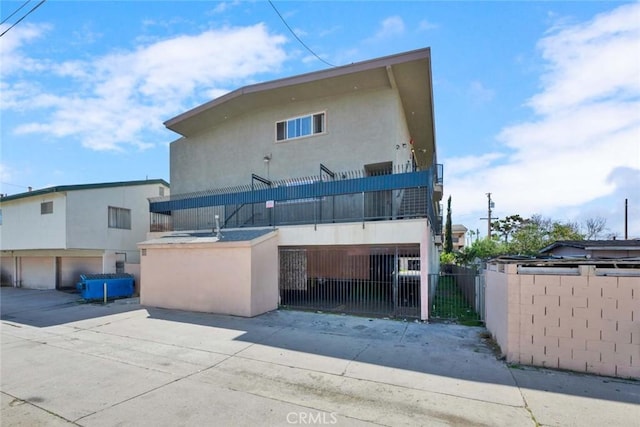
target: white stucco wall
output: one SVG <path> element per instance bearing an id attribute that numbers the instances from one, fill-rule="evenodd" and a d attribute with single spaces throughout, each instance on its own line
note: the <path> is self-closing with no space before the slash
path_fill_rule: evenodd
<path id="1" fill-rule="evenodd" d="M 15 200 L 3 201 L 1 206 L 3 219 L 0 231 L 2 238 L 0 250 L 6 251 L 64 249 L 84 249 L 123 252 L 127 252 L 127 262 L 139 262 L 138 242 L 145 240 L 149 227 L 149 211 L 148 198 L 158 196 L 160 186 L 165 187 L 165 194 L 169 193 L 167 187 L 156 182 L 146 185 L 128 185 L 113 187 L 82 189 L 23 197 Z M 131 230 L 125 230 L 108 227 L 108 206 L 131 209 Z M 41 214 L 40 203 L 53 201 L 53 214 Z"/>
<path id="2" fill-rule="evenodd" d="M 2 224 L 0 228 L 0 234 L 2 238 L 0 243 L 3 250 L 46 249 L 57 249 L 66 247 L 66 215 L 67 211 L 65 194 L 59 193 L 50 193 L 11 201 L 3 201 L 1 206 L 2 210 Z M 41 203 L 53 201 L 53 214 L 41 214 Z"/>
<path id="3" fill-rule="evenodd" d="M 289 226 L 279 227 L 279 246 L 331 245 L 403 244 L 405 243 L 420 244 L 424 235 L 428 233 L 428 224 L 426 219 L 410 219 L 394 221 L 373 221 L 364 223 L 364 228 L 362 222 L 354 223 L 328 224 Z"/>
<path id="4" fill-rule="evenodd" d="M 389 89 L 356 92 L 340 97 L 323 98 L 305 102 L 294 102 L 231 119 L 223 125 L 187 139 L 183 138 L 172 143 L 170 157 L 172 192 L 176 194 L 211 188 L 250 184 L 252 173 L 275 180 L 286 178 L 318 175 L 320 162 L 334 171 L 362 169 L 364 165 L 385 162 L 404 164 L 411 159 L 410 137 L 397 90 Z M 275 122 L 298 116 L 325 111 L 326 133 L 282 142 L 275 142 Z M 265 163 L 263 159 L 267 155 L 271 155 L 271 162 Z"/>
<path id="5" fill-rule="evenodd" d="M 3 223 L 0 227 L 3 281 L 15 286 L 50 289 L 60 286 L 65 287 L 73 286 L 81 274 L 116 272 L 116 259 L 132 263 L 139 263 L 139 253 L 137 243 L 144 240 L 149 229 L 149 218 L 148 197 L 158 197 L 161 187 L 169 194 L 168 187 L 155 180 L 143 184 L 87 188 L 40 194 L 27 194 L 17 199 L 2 202 Z M 127 230 L 108 227 L 108 206 L 131 209 L 131 229 Z M 42 215 L 40 207 L 41 203 L 53 201 L 53 213 Z"/>
<path id="6" fill-rule="evenodd" d="M 68 248 L 81 249 L 101 248 L 107 252 L 125 252 L 127 256 L 127 262 L 139 262 L 139 252 L 137 248 L 137 243 L 144 240 L 149 229 L 149 211 L 148 198 L 159 196 L 159 184 L 153 184 L 70 191 L 67 196 L 67 214 Z M 108 228 L 108 206 L 120 208 L 131 209 L 131 230 L 112 228 Z M 109 272 L 110 268 L 105 267 L 105 271 Z"/>

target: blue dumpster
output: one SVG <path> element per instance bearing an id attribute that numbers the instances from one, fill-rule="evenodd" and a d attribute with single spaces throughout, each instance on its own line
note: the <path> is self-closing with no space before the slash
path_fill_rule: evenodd
<path id="1" fill-rule="evenodd" d="M 134 277 L 129 274 L 88 274 L 80 276 L 81 280 L 76 286 L 83 299 L 88 300 L 104 300 L 104 288 L 106 283 L 107 295 L 107 299 L 123 298 L 132 296 L 134 292 Z"/>

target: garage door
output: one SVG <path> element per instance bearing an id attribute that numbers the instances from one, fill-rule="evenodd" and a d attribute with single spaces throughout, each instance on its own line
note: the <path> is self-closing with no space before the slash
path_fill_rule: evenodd
<path id="1" fill-rule="evenodd" d="M 21 286 L 25 288 L 40 289 L 55 289 L 56 280 L 55 267 L 55 257 L 21 257 L 19 260 L 19 266 L 21 273 Z"/>
<path id="2" fill-rule="evenodd" d="M 76 284 L 80 281 L 80 274 L 97 274 L 102 273 L 102 257 L 62 257 L 58 259 L 58 280 L 57 287 L 58 289 L 71 288 L 75 288 Z"/>

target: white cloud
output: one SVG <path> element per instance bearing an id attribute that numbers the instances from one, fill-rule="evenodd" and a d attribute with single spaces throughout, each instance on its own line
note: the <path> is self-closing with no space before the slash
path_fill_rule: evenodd
<path id="1" fill-rule="evenodd" d="M 555 28 L 553 32 L 541 40 L 539 44 L 543 57 L 547 62 L 547 73 L 542 77 L 543 91 L 530 99 L 529 104 L 540 114 L 548 114 L 586 102 L 598 102 L 609 97 L 618 98 L 630 97 L 640 94 L 640 61 L 638 61 L 638 51 L 640 47 L 640 7 L 638 3 L 622 6 L 610 13 L 601 15 L 586 23 L 572 26 L 563 26 Z"/>
<path id="2" fill-rule="evenodd" d="M 89 45 L 94 43 L 102 38 L 103 34 L 99 32 L 94 31 L 91 24 L 85 24 L 80 28 L 72 33 L 75 39 L 73 43 L 76 45 Z"/>
<path id="3" fill-rule="evenodd" d="M 495 161 L 506 156 L 501 153 L 488 153 L 478 156 L 470 156 L 451 158 L 444 158 L 444 164 L 447 168 L 444 174 L 448 174 L 448 168 L 452 169 L 456 176 L 464 175 L 470 172 L 486 168 Z"/>
<path id="4" fill-rule="evenodd" d="M 301 28 L 297 28 L 293 29 L 293 31 L 295 34 L 297 36 L 301 38 L 307 36 L 308 34 L 308 32 Z"/>
<path id="5" fill-rule="evenodd" d="M 37 85 L 18 80 L 3 82 L 3 108 L 23 109 L 46 109 L 48 117 L 42 121 L 25 123 L 14 129 L 18 133 L 39 133 L 58 138 L 78 138 L 85 147 L 97 150 L 117 150 L 129 145 L 145 149 L 152 142 L 142 140 L 142 134 L 150 130 L 163 131 L 162 121 L 201 101 L 203 93 L 212 94 L 226 92 L 226 86 L 235 85 L 260 73 L 277 70 L 287 57 L 283 49 L 285 37 L 270 34 L 263 24 L 246 27 L 227 27 L 194 35 L 176 37 L 138 46 L 135 50 L 110 53 L 89 61 L 75 60 L 47 65 L 47 71 L 67 81 L 74 90 L 69 92 L 51 93 L 41 90 Z"/>
<path id="6" fill-rule="evenodd" d="M 342 27 L 337 25 L 331 27 L 325 28 L 319 31 L 317 35 L 322 38 L 336 33 L 337 32 L 342 30 Z"/>
<path id="7" fill-rule="evenodd" d="M 469 86 L 468 92 L 474 104 L 484 104 L 493 100 L 495 94 L 494 90 L 486 87 L 482 82 L 478 81 L 472 81 Z"/>
<path id="8" fill-rule="evenodd" d="M 211 10 L 210 14 L 218 14 L 223 13 L 227 11 L 232 8 L 241 4 L 241 0 L 234 0 L 230 2 L 224 2 L 224 1 L 217 4 L 216 7 Z"/>
<path id="9" fill-rule="evenodd" d="M 403 19 L 399 16 L 392 16 L 383 20 L 380 26 L 380 28 L 375 35 L 373 39 L 383 39 L 403 34 L 405 31 L 405 25 Z"/>
<path id="10" fill-rule="evenodd" d="M 445 186 L 453 196 L 458 214 L 478 218 L 486 201 L 485 192 L 492 192 L 498 210 L 505 215 L 516 213 L 527 216 L 537 213 L 560 217 L 570 211 L 578 215 L 579 207 L 617 192 L 622 185 L 611 178 L 616 170 L 637 171 L 624 176 L 637 178 L 640 166 L 640 63 L 637 59 L 640 40 L 640 4 L 622 6 L 608 13 L 598 15 L 588 22 L 556 28 L 539 42 L 538 46 L 547 66 L 541 78 L 541 90 L 527 101 L 535 114 L 532 120 L 504 127 L 497 138 L 509 155 L 487 165 L 485 160 L 493 160 L 488 154 L 480 158 L 483 168 L 469 174 L 465 168 L 459 172 L 455 162 L 449 166 Z M 627 186 L 627 191 L 640 192 L 640 181 Z"/>
<path id="11" fill-rule="evenodd" d="M 436 24 L 431 22 L 425 19 L 426 20 L 421 20 L 418 26 L 418 32 L 431 30 L 439 28 L 440 27 Z"/>
<path id="12" fill-rule="evenodd" d="M 13 173 L 12 168 L 7 165 L 3 163 L 0 163 L 0 182 L 5 183 L 12 180 Z"/>
<path id="13" fill-rule="evenodd" d="M 50 28 L 48 25 L 39 25 L 27 23 L 26 24 L 15 27 L 0 38 L 0 54 L 2 75 L 3 79 L 15 73 L 22 72 L 36 72 L 45 70 L 45 66 L 41 61 L 24 56 L 20 49 L 28 43 L 43 37 Z M 4 31 L 9 27 L 6 23 L 0 26 L 0 32 Z"/>

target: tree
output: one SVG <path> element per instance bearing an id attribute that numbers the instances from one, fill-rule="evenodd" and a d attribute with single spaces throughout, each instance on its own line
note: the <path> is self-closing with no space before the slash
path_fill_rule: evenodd
<path id="1" fill-rule="evenodd" d="M 451 196 L 449 196 L 447 204 L 447 215 L 446 219 L 445 238 L 444 253 L 452 253 L 453 251 L 452 233 L 451 204 Z"/>
<path id="2" fill-rule="evenodd" d="M 446 265 L 455 264 L 456 262 L 456 256 L 452 253 L 442 252 L 440 255 L 440 264 L 442 265 Z"/>
<path id="3" fill-rule="evenodd" d="M 504 252 L 515 255 L 525 255 L 532 256 L 537 255 L 540 250 L 554 241 L 563 240 L 584 240 L 584 235 L 580 232 L 581 226 L 575 222 L 562 222 L 543 217 L 540 215 L 534 215 L 530 218 L 526 219 L 516 214 L 492 222 L 492 227 L 496 232 L 496 237 L 504 243 Z"/>
<path id="4" fill-rule="evenodd" d="M 524 224 L 512 235 L 512 239 L 508 246 L 508 252 L 512 254 L 524 255 L 528 255 L 532 256 L 537 255 L 540 250 L 551 243 L 560 240 L 583 240 L 584 236 L 580 233 L 578 224 L 574 222 L 569 222 L 563 223 L 538 215 L 534 215 L 529 219 L 524 221 Z"/>
<path id="5" fill-rule="evenodd" d="M 545 228 L 548 226 L 543 218 L 533 216 L 526 224 L 513 234 L 513 238 L 509 245 L 509 253 L 520 255 L 536 255 L 545 245 L 546 240 L 545 235 Z"/>
<path id="6" fill-rule="evenodd" d="M 480 234 L 473 230 L 470 230 L 467 232 L 469 236 L 469 244 L 472 244 L 474 241 L 474 236 L 476 241 L 477 241 L 479 236 L 477 235 Z"/>
<path id="7" fill-rule="evenodd" d="M 504 242 L 507 243 L 510 237 L 525 224 L 527 220 L 523 219 L 520 215 L 517 214 L 508 216 L 503 219 L 499 219 L 493 222 L 492 223 L 492 229 L 496 231 L 498 235 L 504 238 Z"/>
<path id="8" fill-rule="evenodd" d="M 589 218 L 584 222 L 585 234 L 585 239 L 588 240 L 597 239 L 600 234 L 605 230 L 606 226 L 606 219 L 602 217 L 597 217 L 593 218 Z"/>
<path id="9" fill-rule="evenodd" d="M 470 245 L 464 248 L 456 254 L 456 259 L 459 264 L 472 264 L 479 260 L 485 260 L 499 256 L 506 253 L 506 247 L 501 241 L 487 238 L 477 240 Z"/>
<path id="10" fill-rule="evenodd" d="M 572 222 L 561 223 L 557 222 L 553 222 L 549 231 L 549 236 L 548 240 L 551 242 L 561 240 L 584 240 L 584 235 L 580 231 L 580 227 L 578 223 Z"/>

